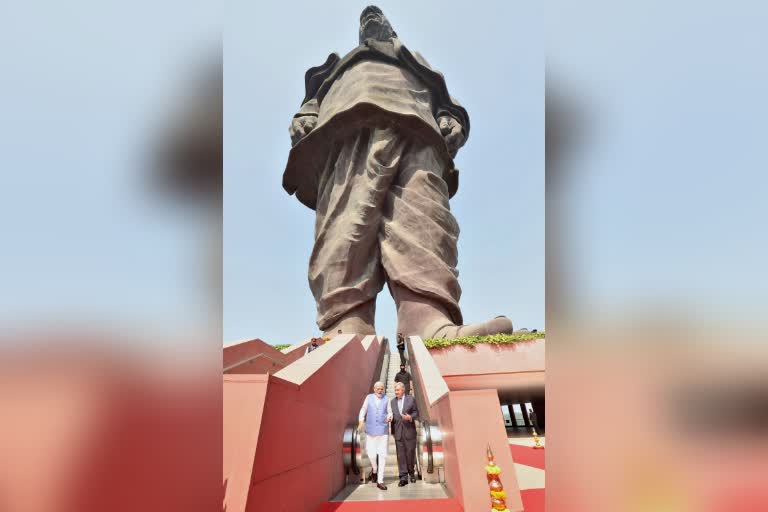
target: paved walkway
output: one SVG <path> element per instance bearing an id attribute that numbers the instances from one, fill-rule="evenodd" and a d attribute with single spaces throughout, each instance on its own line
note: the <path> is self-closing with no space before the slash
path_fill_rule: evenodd
<path id="1" fill-rule="evenodd" d="M 383 501 L 407 499 L 412 499 L 445 498 L 448 496 L 445 488 L 443 484 L 428 484 L 421 481 L 414 483 L 410 483 L 406 486 L 399 488 L 396 480 L 391 482 L 385 482 L 388 488 L 386 491 L 378 489 L 375 484 L 371 483 L 360 485 L 352 484 L 347 486 L 330 501 Z"/>
<path id="2" fill-rule="evenodd" d="M 515 463 L 515 470 L 524 505 L 526 512 L 544 512 L 545 475 L 545 449 L 533 449 L 535 443 L 531 435 L 513 435 L 508 439 L 512 456 Z M 538 439 L 541 446 L 545 446 L 545 436 Z"/>

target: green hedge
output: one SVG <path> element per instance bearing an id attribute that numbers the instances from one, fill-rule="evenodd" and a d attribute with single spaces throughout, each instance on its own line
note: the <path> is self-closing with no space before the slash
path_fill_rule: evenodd
<path id="1" fill-rule="evenodd" d="M 545 333 L 543 331 L 535 333 L 525 333 L 499 334 L 484 336 L 467 336 L 450 339 L 427 339 L 423 340 L 425 346 L 429 349 L 443 348 L 456 345 L 463 345 L 473 347 L 477 344 L 481 343 L 492 344 L 512 344 L 521 341 L 526 341 L 545 338 Z"/>
<path id="2" fill-rule="evenodd" d="M 279 344 L 277 345 L 273 345 L 273 347 L 277 350 L 283 350 L 293 345 L 289 344 Z"/>

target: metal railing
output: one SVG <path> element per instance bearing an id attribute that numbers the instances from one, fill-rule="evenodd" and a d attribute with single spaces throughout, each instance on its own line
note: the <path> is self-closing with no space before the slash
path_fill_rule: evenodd
<path id="1" fill-rule="evenodd" d="M 359 435 L 357 424 L 351 424 L 345 429 L 343 439 L 343 460 L 345 468 L 349 472 L 359 476 L 361 469 L 360 467 L 362 462 Z"/>
<path id="2" fill-rule="evenodd" d="M 422 466 L 426 466 L 426 473 L 432 475 L 437 468 L 442 468 L 444 462 L 442 440 L 442 433 L 439 428 L 431 424 L 427 421 L 422 421 L 422 430 L 421 435 L 422 439 L 420 443 L 421 447 L 420 455 Z"/>

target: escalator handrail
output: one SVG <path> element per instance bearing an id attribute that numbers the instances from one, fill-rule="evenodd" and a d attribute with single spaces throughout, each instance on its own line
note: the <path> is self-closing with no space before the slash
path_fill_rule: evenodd
<path id="1" fill-rule="evenodd" d="M 417 472 L 420 480 L 423 479 L 423 467 L 420 454 L 422 453 L 422 449 L 421 436 L 417 434 L 416 441 L 416 451 L 417 455 L 415 458 L 415 463 Z M 423 430 L 423 421 L 417 420 Z"/>
<path id="2" fill-rule="evenodd" d="M 350 464 L 353 474 L 358 475 L 360 474 L 360 469 L 357 464 L 357 449 L 359 442 L 359 432 L 356 424 L 353 427 L 351 447 L 351 462 Z"/>
<path id="3" fill-rule="evenodd" d="M 422 421 L 422 428 L 426 434 L 427 456 L 428 454 L 427 467 L 427 473 L 431 475 L 434 471 L 433 452 L 433 448 L 431 436 L 431 429 L 430 425 L 428 421 Z"/>

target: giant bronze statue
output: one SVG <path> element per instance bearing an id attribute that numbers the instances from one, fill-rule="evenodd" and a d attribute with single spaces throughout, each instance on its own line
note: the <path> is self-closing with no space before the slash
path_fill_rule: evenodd
<path id="1" fill-rule="evenodd" d="M 316 212 L 315 241 L 309 264 L 309 284 L 317 304 L 317 324 L 322 331 L 374 334 L 375 300 L 386 282 L 397 306 L 398 332 L 429 338 L 512 332 L 512 322 L 503 315 L 482 323 L 464 325 L 459 303 L 461 289 L 458 282 L 457 259 L 458 225 L 450 210 L 449 201 L 458 188 L 458 175 L 453 159 L 468 137 L 470 125 L 467 111 L 449 95 L 443 75 L 433 69 L 421 55 L 406 48 L 380 9 L 369 5 L 360 15 L 359 46 L 342 58 L 332 53 L 321 66 L 309 69 L 305 75 L 306 95 L 290 126 L 292 146 L 283 179 L 284 189 Z"/>

